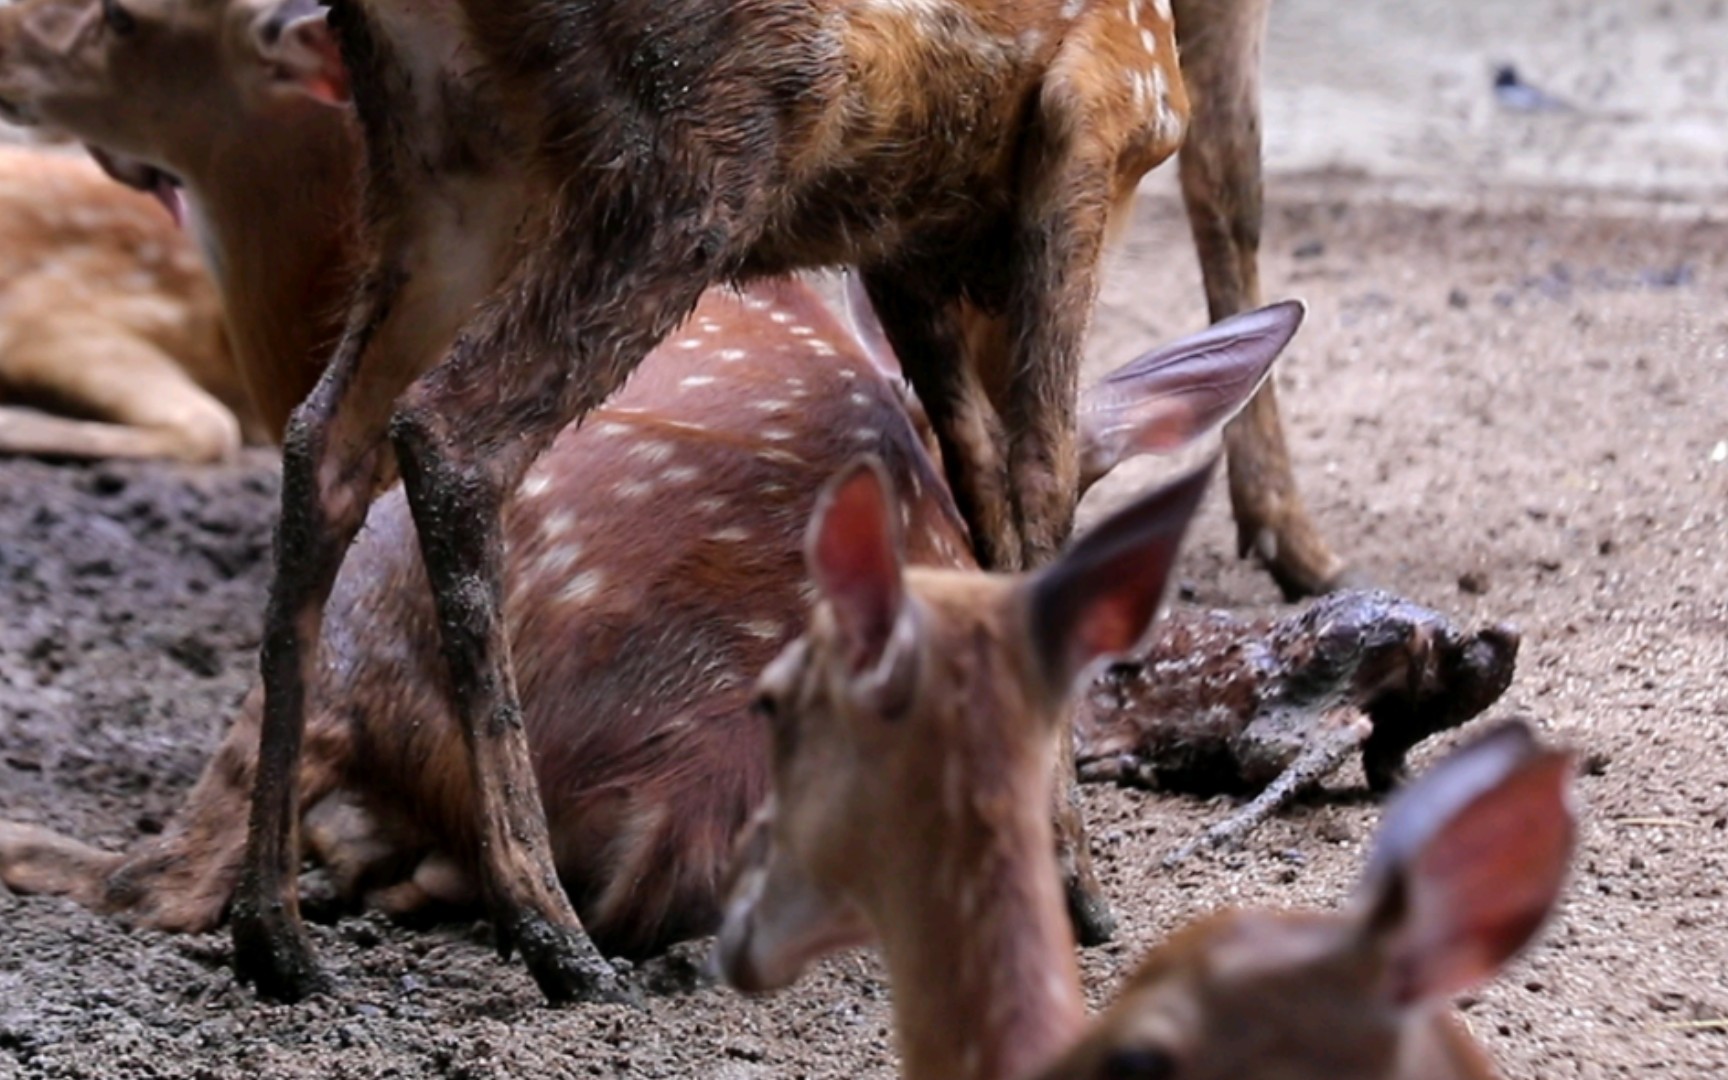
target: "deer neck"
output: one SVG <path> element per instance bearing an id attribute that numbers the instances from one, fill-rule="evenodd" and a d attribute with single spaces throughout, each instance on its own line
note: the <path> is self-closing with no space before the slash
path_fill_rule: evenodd
<path id="1" fill-rule="evenodd" d="M 935 865 L 903 865 L 892 886 L 903 894 L 883 898 L 897 911 L 919 913 L 914 921 L 880 923 L 882 947 L 892 982 L 896 1025 L 906 1080 L 989 1080 L 1026 1075 L 1067 1048 L 1082 1031 L 1084 1011 L 1072 933 L 1061 894 L 1046 794 L 1042 799 L 977 799 L 974 808 L 987 824 L 988 840 Z M 1033 789 L 1047 789 L 1048 763 Z M 1012 792 L 1006 783 L 995 792 Z"/>
<path id="2" fill-rule="evenodd" d="M 340 332 L 344 297 L 352 279 L 358 196 L 356 167 L 361 151 L 351 123 L 334 110 L 322 110 L 274 128 L 266 139 L 243 131 L 233 144 L 214 148 L 198 169 L 185 176 L 193 222 L 223 300 L 228 329 L 243 382 L 269 433 L 279 441 L 291 411 L 313 387 Z M 257 153 L 259 145 L 269 148 L 264 160 Z"/>

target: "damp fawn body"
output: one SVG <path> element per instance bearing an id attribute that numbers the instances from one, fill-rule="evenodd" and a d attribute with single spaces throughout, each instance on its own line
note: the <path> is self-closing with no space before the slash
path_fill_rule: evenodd
<path id="1" fill-rule="evenodd" d="M 889 975 L 903 1074 L 910 1079 L 1227 1080 L 1486 1080 L 1494 1075 L 1485 1057 L 1442 1006 L 1446 997 L 1488 976 L 1530 939 L 1556 901 L 1573 845 L 1568 754 L 1541 750 L 1523 725 L 1505 726 L 1433 768 L 1393 801 L 1355 901 L 1341 914 L 1223 913 L 1202 921 L 1153 953 L 1103 1018 L 1086 1021 L 1070 926 L 1051 872 L 1049 819 L 1043 814 L 1068 691 L 1095 660 L 1129 650 L 1153 616 L 1179 538 L 1206 478 L 1205 469 L 1138 500 L 1085 534 L 1061 559 L 1031 576 L 1007 577 L 907 567 L 891 479 L 868 461 L 837 477 L 818 503 L 806 547 L 818 599 L 808 627 L 762 674 L 758 707 L 773 730 L 773 790 L 740 850 L 716 952 L 727 979 L 747 991 L 785 987 L 815 958 L 848 945 L 879 943 Z"/>
<path id="2" fill-rule="evenodd" d="M 244 436 L 262 437 L 236 371 L 216 292 L 193 244 L 154 200 L 111 183 L 93 163 L 57 151 L 0 146 L 0 453 L 85 458 L 163 458 L 196 464 L 229 459 L 239 451 Z"/>

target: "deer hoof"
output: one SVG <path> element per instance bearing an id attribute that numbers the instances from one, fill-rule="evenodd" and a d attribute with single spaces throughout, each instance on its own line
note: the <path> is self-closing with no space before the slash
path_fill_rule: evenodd
<path id="1" fill-rule="evenodd" d="M 636 990 L 600 953 L 580 928 L 555 925 L 536 913 L 525 913 L 515 920 L 511 935 L 516 948 L 542 992 L 551 1003 L 599 1002 L 635 1005 L 641 1004 Z"/>
<path id="2" fill-rule="evenodd" d="M 335 984 L 320 966 L 302 929 L 285 918 L 245 916 L 237 910 L 232 924 L 235 970 L 238 980 L 252 985 L 262 998 L 285 1003 L 296 1003 L 314 995 L 332 993 Z"/>
<path id="3" fill-rule="evenodd" d="M 1083 947 L 1091 947 L 1108 943 L 1116 935 L 1117 923 L 1107 901 L 1095 884 L 1089 888 L 1078 879 L 1065 882 L 1068 907 L 1077 942 Z"/>

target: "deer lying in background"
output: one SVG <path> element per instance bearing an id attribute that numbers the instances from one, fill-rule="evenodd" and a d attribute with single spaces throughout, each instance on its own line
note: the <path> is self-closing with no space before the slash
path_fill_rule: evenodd
<path id="1" fill-rule="evenodd" d="M 798 630 L 806 608 L 801 541 L 820 486 L 864 444 L 881 449 L 908 497 L 899 509 L 913 559 L 923 565 L 975 571 L 963 524 L 949 499 L 926 424 L 855 290 L 857 333 L 843 328 L 807 285 L 790 282 L 708 295 L 679 337 L 651 355 L 632 381 L 585 425 L 569 427 L 529 475 L 504 521 L 510 544 L 504 617 L 517 654 L 528 731 L 560 879 L 597 944 L 608 953 L 639 957 L 713 928 L 732 842 L 762 799 L 769 759 L 767 726 L 748 709 L 754 676 Z M 461 730 L 441 695 L 435 618 L 401 490 L 378 501 L 334 592 L 299 788 L 310 844 L 334 870 L 340 887 L 391 911 L 474 899 L 479 875 L 474 790 L 462 759 Z M 219 922 L 240 877 L 245 802 L 257 767 L 258 694 L 254 693 L 169 828 L 124 855 L 102 852 L 31 826 L 0 824 L 0 880 L 18 891 L 58 893 L 164 930 L 208 930 Z M 1081 402 L 1083 481 L 1089 484 L 1131 453 L 1173 447 L 1217 425 L 1248 397 L 1297 326 L 1301 306 L 1288 303 L 1236 318 L 1135 360 L 1091 388 Z M 1097 890 L 1086 861 L 1067 870 Z M 1093 713 L 1101 730 L 1133 722 Z"/>
<path id="2" fill-rule="evenodd" d="M 256 441 L 260 434 L 234 368 L 217 296 L 190 241 L 152 199 L 109 182 L 91 162 L 50 151 L 0 145 L 0 453 L 90 458 L 162 458 L 197 464 L 228 459 L 238 453 L 244 432 Z"/>
<path id="3" fill-rule="evenodd" d="M 1357 901 L 1344 915 L 1215 915 L 1151 956 L 1118 1005 L 1088 1033 L 1070 929 L 1051 870 L 1047 798 L 1068 693 L 1095 661 L 1130 650 L 1154 615 L 1180 538 L 1208 477 L 1205 468 L 1134 502 L 1082 536 L 1060 560 L 1029 576 L 1008 577 L 907 566 L 894 483 L 869 459 L 838 476 L 819 499 L 806 547 L 818 599 L 808 628 L 762 674 L 757 705 L 773 730 L 773 791 L 741 849 L 716 952 L 724 975 L 738 988 L 759 992 L 788 985 L 818 955 L 875 940 L 888 968 L 904 1075 L 911 1080 L 990 1080 L 1023 1076 L 1197 1080 L 1274 1076 L 1302 1080 L 1478 1080 L 1492 1075 L 1479 1052 L 1437 1002 L 1490 974 L 1529 940 L 1556 902 L 1574 837 L 1566 796 L 1569 756 L 1537 749 L 1527 729 L 1508 726 L 1447 760 L 1405 791 L 1390 810 Z"/>

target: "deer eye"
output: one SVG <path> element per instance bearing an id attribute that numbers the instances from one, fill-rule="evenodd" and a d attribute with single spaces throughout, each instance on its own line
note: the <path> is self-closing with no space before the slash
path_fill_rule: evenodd
<path id="1" fill-rule="evenodd" d="M 116 0 L 103 0 L 102 8 L 105 24 L 118 37 L 130 37 L 137 29 L 137 19 Z"/>
<path id="2" fill-rule="evenodd" d="M 1173 1080 L 1177 1075 L 1178 1067 L 1175 1058 L 1167 1051 L 1152 1046 L 1116 1049 L 1104 1061 L 1100 1080 Z"/>

